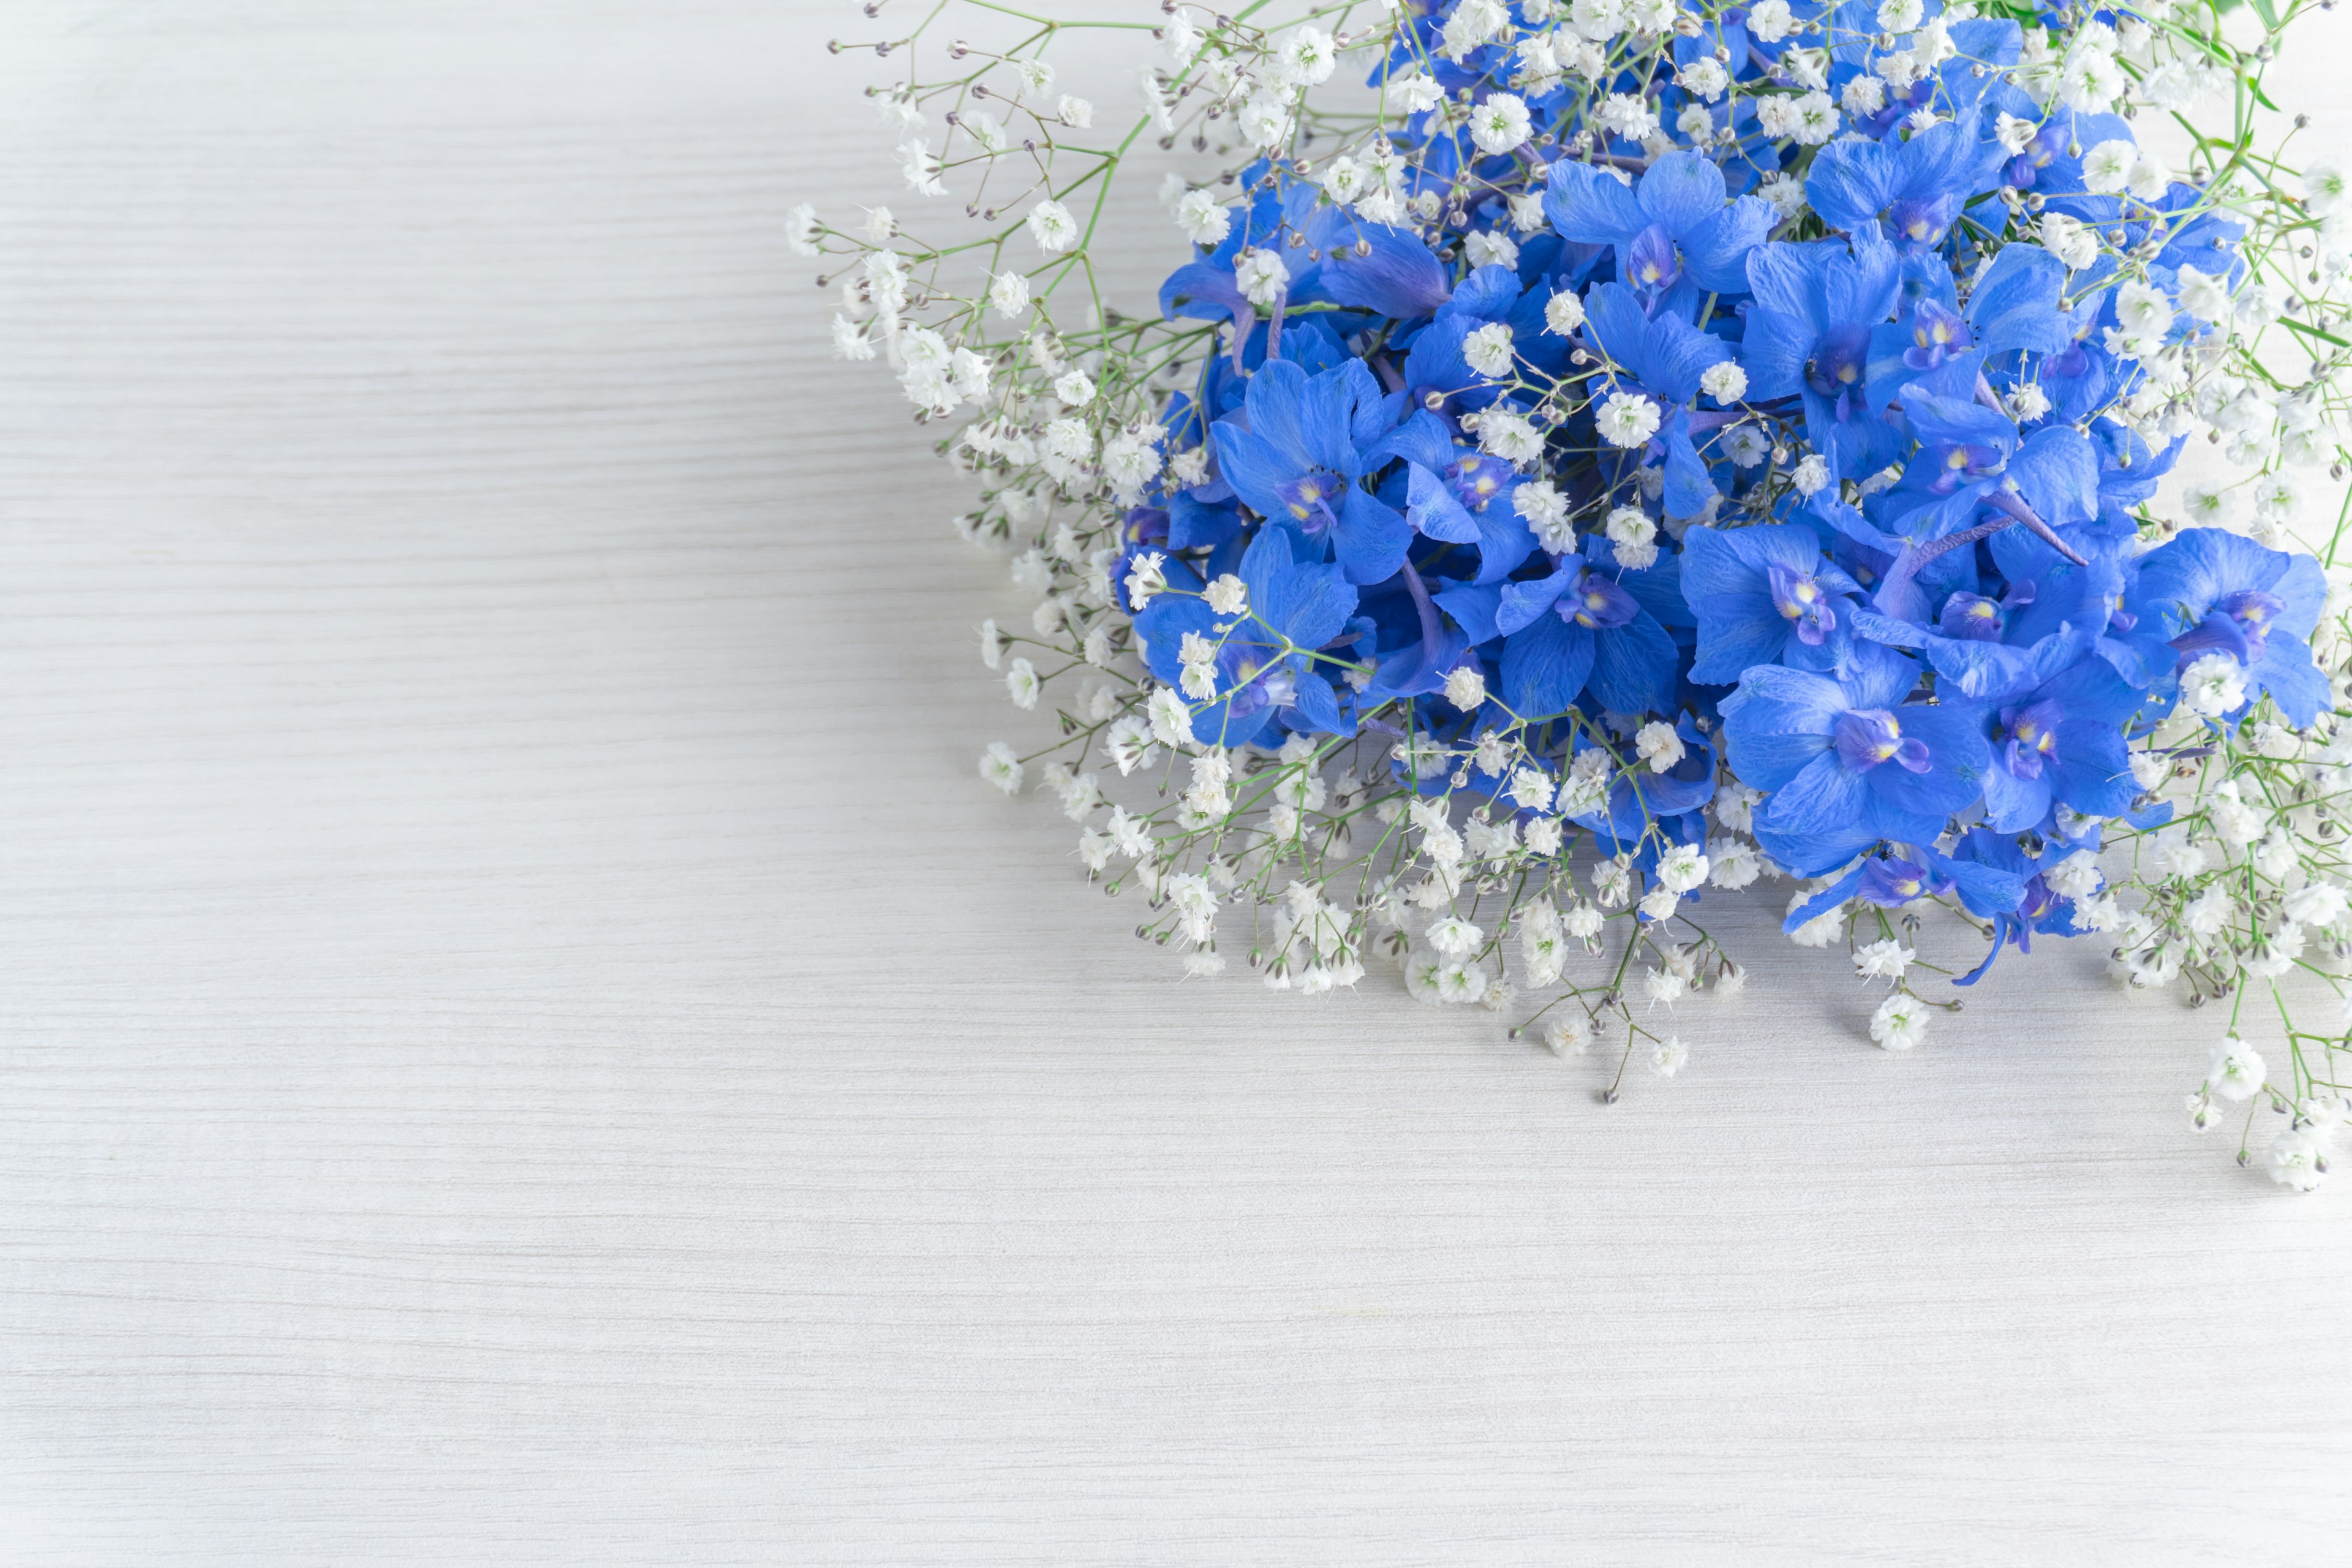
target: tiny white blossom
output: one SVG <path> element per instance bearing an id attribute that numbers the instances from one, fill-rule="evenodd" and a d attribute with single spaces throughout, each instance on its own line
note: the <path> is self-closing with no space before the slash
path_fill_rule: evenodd
<path id="1" fill-rule="evenodd" d="M 1466 712 L 1475 711 L 1486 700 L 1487 692 L 1484 673 L 1476 664 L 1465 664 L 1451 670 L 1444 679 L 1444 687 L 1446 700 Z"/>
<path id="2" fill-rule="evenodd" d="M 1097 389 L 1092 380 L 1081 370 L 1072 369 L 1055 379 L 1053 384 L 1054 395 L 1066 406 L 1082 406 L 1093 401 Z"/>
<path id="3" fill-rule="evenodd" d="M 1561 289 L 1549 298 L 1545 310 L 1547 325 L 1551 333 L 1565 337 L 1572 333 L 1585 321 L 1585 313 L 1580 298 L 1572 289 Z"/>
<path id="4" fill-rule="evenodd" d="M 2093 145 L 2083 155 L 2082 165 L 2084 188 L 2094 193 L 2115 194 L 2124 190 L 2138 155 L 2138 150 L 2130 140 L 2112 139 Z"/>
<path id="5" fill-rule="evenodd" d="M 1174 214 L 1179 226 L 1194 244 L 1212 248 L 1222 243 L 1230 232 L 1232 219 L 1230 211 L 1219 203 L 1211 190 L 1202 188 L 1189 191 L 1175 204 Z"/>
<path id="6" fill-rule="evenodd" d="M 2206 1086 L 2214 1093 L 2232 1102 L 2243 1102 L 2261 1089 L 2266 1079 L 2266 1066 L 2262 1057 L 2236 1034 L 2226 1035 L 2214 1050 L 2206 1074 Z"/>
<path id="7" fill-rule="evenodd" d="M 1719 403 L 1727 404 L 1738 402 L 1745 396 L 1748 387 L 1748 377 L 1744 369 L 1735 363 L 1727 361 L 1710 367 L 1703 373 L 1700 381 L 1702 390 Z"/>
<path id="8" fill-rule="evenodd" d="M 1687 1062 L 1689 1053 L 1687 1047 L 1678 1036 L 1670 1036 L 1654 1047 L 1650 1058 L 1650 1069 L 1658 1076 L 1667 1078 L 1675 1077 Z"/>
<path id="9" fill-rule="evenodd" d="M 793 205 L 787 213 L 786 237 L 788 247 L 797 255 L 810 258 L 819 254 L 817 241 L 822 232 L 822 226 L 813 205 L 803 203 Z"/>
<path id="10" fill-rule="evenodd" d="M 1010 270 L 993 275 L 989 290 L 989 300 L 993 310 L 1003 320 L 1018 321 L 1026 314 L 1030 301 L 1030 286 L 1024 275 Z"/>
<path id="11" fill-rule="evenodd" d="M 2236 710 L 2246 702 L 2245 672 L 2239 661 L 2229 653 L 2215 651 L 2199 656 L 2180 674 L 2181 700 L 2193 712 L 2217 718 Z"/>
<path id="12" fill-rule="evenodd" d="M 1473 141 L 1481 151 L 1491 155 L 1507 153 L 1526 142 L 1531 132 L 1531 121 L 1526 103 L 1513 93 L 1493 92 L 1472 110 L 1468 127 Z"/>
<path id="13" fill-rule="evenodd" d="M 2312 1128 L 2296 1128 L 2279 1133 L 2264 1154 L 2264 1170 L 2273 1182 L 2297 1192 L 2311 1192 L 2320 1185 L 2329 1166 L 2327 1142 Z"/>
<path id="14" fill-rule="evenodd" d="M 1669 847 L 1659 858 L 1655 874 L 1662 886 L 1678 894 L 1688 893 L 1698 888 L 1706 880 L 1709 870 L 1708 858 L 1697 845 L 1678 844 Z"/>
<path id="15" fill-rule="evenodd" d="M 1612 446 L 1628 448 L 1643 446 L 1661 426 L 1660 409 L 1651 399 L 1631 393 L 1620 392 L 1612 395 L 1600 411 L 1597 421 L 1602 437 Z"/>
<path id="16" fill-rule="evenodd" d="M 1584 1055 L 1594 1043 L 1594 1032 L 1591 1020 L 1571 1003 L 1564 1005 L 1569 1010 L 1546 1025 L 1543 1041 L 1555 1057 L 1564 1058 Z"/>
<path id="17" fill-rule="evenodd" d="M 1203 596 L 1210 608 L 1220 616 L 1239 616 L 1244 612 L 1247 602 L 1246 586 L 1240 575 L 1225 572 L 1206 584 Z"/>
<path id="18" fill-rule="evenodd" d="M 1009 694 L 1015 706 L 1025 710 L 1034 708 L 1043 686 L 1031 661 L 1025 658 L 1015 658 L 1006 666 L 1005 679 Z"/>
<path id="19" fill-rule="evenodd" d="M 1709 879 L 1715 885 L 1728 890 L 1738 890 L 1753 884 L 1761 873 L 1760 854 L 1752 843 L 1741 838 L 1719 837 L 1710 841 L 1707 847 Z"/>
<path id="20" fill-rule="evenodd" d="M 1513 368 L 1512 329 L 1505 322 L 1491 322 L 1474 330 L 1464 340 L 1461 352 L 1465 360 L 1474 371 L 1491 380 L 1501 380 L 1510 375 Z"/>
<path id="21" fill-rule="evenodd" d="M 1271 248 L 1253 248 L 1244 252 L 1235 264 L 1235 281 L 1245 298 L 1255 305 L 1268 309 L 1286 295 L 1290 279 L 1288 268 L 1279 254 Z"/>
<path id="22" fill-rule="evenodd" d="M 940 160 L 930 153 L 922 138 L 915 137 L 903 143 L 898 152 L 908 187 L 928 197 L 945 195 L 945 185 L 940 176 Z"/>
<path id="23" fill-rule="evenodd" d="M 1859 946 L 1852 955 L 1858 977 L 1866 980 L 1883 978 L 1898 983 L 1916 955 L 1914 950 L 1893 939 L 1885 939 Z"/>
<path id="24" fill-rule="evenodd" d="M 1636 754 L 1649 765 L 1652 772 L 1661 773 L 1668 772 L 1683 761 L 1686 753 L 1685 743 L 1674 725 L 1664 721 L 1652 721 L 1642 725 L 1636 733 L 1634 742 Z"/>
<path id="25" fill-rule="evenodd" d="M 1874 1013 L 1869 1026 L 1870 1037 L 1884 1048 L 1892 1051 L 1907 1051 L 1916 1047 L 1924 1037 L 1928 1019 L 1928 1005 L 1905 993 L 1898 992 L 1885 999 Z"/>
<path id="26" fill-rule="evenodd" d="M 1054 256 L 1070 250 L 1078 240 L 1079 227 L 1070 211 L 1058 201 L 1047 198 L 1038 202 L 1028 213 L 1025 223 L 1034 239 L 1045 253 Z"/>
<path id="27" fill-rule="evenodd" d="M 1087 100 L 1066 93 L 1060 97 L 1056 106 L 1056 117 L 1064 123 L 1075 128 L 1091 128 L 1094 106 Z"/>
<path id="28" fill-rule="evenodd" d="M 1023 780 L 1024 767 L 1006 742 L 991 742 L 978 763 L 980 774 L 983 780 L 1008 795 L 1018 795 Z"/>

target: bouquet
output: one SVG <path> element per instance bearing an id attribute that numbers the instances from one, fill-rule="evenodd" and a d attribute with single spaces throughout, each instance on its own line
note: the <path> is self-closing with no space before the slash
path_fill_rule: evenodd
<path id="1" fill-rule="evenodd" d="M 827 256 L 839 356 L 887 362 L 941 451 L 980 481 L 963 534 L 1005 550 L 1034 616 L 980 636 L 1015 706 L 1055 715 L 1042 748 L 989 747 L 980 773 L 1010 795 L 1034 777 L 1076 823 L 1085 874 L 1149 904 L 1138 933 L 1209 977 L 1238 952 L 1269 987 L 1318 994 L 1392 967 L 1420 1002 L 1487 1007 L 1566 1057 L 1601 1047 L 1670 1079 L 1690 1055 L 1658 1007 L 1743 984 L 1749 971 L 1698 921 L 1704 900 L 1787 880 L 1784 932 L 1886 989 L 1867 1026 L 1880 1047 L 1910 1050 L 1956 1001 L 1916 955 L 1924 920 L 1957 922 L 1983 946 L 1959 988 L 2058 938 L 2097 942 L 2118 982 L 2228 1012 L 2186 1111 L 2288 1189 L 2318 1185 L 2347 1114 L 2347 790 L 2352 790 L 2352 579 L 2332 563 L 2343 524 L 2352 180 L 2271 103 L 2263 80 L 2302 4 L 2149 1 L 2128 9 L 1934 0 L 1364 0 L 1221 14 L 1173 0 L 1135 21 L 1058 20 L 970 0 L 860 47 L 909 65 L 876 100 L 917 200 L 964 195 L 930 237 L 879 205 L 841 224 L 794 208 L 794 247 Z M 1108 303 L 1094 261 L 1109 188 L 1150 144 L 1204 163 L 1162 186 L 1171 266 L 1153 309 Z M 1138 109 L 1113 115 L 1058 88 L 1055 52 L 1083 28 L 1132 42 Z"/>

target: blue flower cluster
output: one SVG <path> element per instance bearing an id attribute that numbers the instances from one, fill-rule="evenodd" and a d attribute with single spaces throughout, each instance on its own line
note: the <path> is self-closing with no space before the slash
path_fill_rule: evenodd
<path id="1" fill-rule="evenodd" d="M 1521 815 L 1563 816 L 1646 873 L 1675 845 L 1704 844 L 1720 763 L 1752 792 L 1755 838 L 1785 869 L 1833 880 L 1790 923 L 1856 897 L 1886 907 L 1951 893 L 2011 942 L 2075 927 L 2041 873 L 2141 801 L 2128 748 L 2181 703 L 2224 721 L 2267 698 L 2292 724 L 2307 725 L 2331 695 L 2307 648 L 2326 593 L 2318 565 L 2217 531 L 2188 531 L 2147 550 L 2136 511 L 2174 462 L 2117 416 L 2163 352 L 2210 330 L 2182 302 L 2183 270 L 2234 281 L 2238 230 L 2186 182 L 2145 195 L 2085 177 L 2085 151 L 2132 140 L 2125 120 L 2042 105 L 2015 86 L 2020 25 L 1918 10 L 1938 52 L 1899 93 L 1845 93 L 1884 47 L 1877 6 L 1792 0 L 1777 12 L 1693 8 L 1669 50 L 1599 79 L 1537 71 L 1500 44 L 1444 52 L 1455 5 L 1424 5 L 1373 81 L 1426 78 L 1443 93 L 1341 182 L 1269 161 L 1249 167 L 1223 235 L 1168 279 L 1163 311 L 1215 324 L 1221 346 L 1164 416 L 1171 477 L 1129 517 L 1115 580 L 1157 678 L 1184 694 L 1200 742 L 1273 746 L 1290 734 L 1394 734 L 1399 780 L 1427 794 L 1467 785 Z M 1805 92 L 1849 106 L 1836 140 L 1790 132 Z M 1826 49 L 1811 89 L 1783 57 L 1801 42 Z M 1523 121 L 1526 138 L 1497 152 L 1486 127 Z M 1417 744 L 1463 760 L 1433 773 L 1416 765 Z M 1707 92 L 1707 59 L 1736 90 Z"/>

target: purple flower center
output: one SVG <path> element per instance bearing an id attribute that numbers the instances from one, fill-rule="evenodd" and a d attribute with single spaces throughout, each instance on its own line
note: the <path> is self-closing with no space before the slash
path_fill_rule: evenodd
<path id="1" fill-rule="evenodd" d="M 2029 705 L 2003 708 L 2000 719 L 2007 733 L 2003 760 L 2013 777 L 2029 780 L 2041 778 L 2045 760 L 2055 756 L 2055 730 L 2064 715 L 2056 700 L 2047 700 Z"/>
<path id="2" fill-rule="evenodd" d="M 1672 286 L 1681 277 L 1681 260 L 1672 237 L 1663 226 L 1653 224 L 1634 237 L 1627 251 L 1631 283 L 1643 290 L 1662 290 Z"/>
<path id="3" fill-rule="evenodd" d="M 1307 474 L 1276 486 L 1276 493 L 1292 518 L 1310 537 L 1319 536 L 1335 526 L 1338 521 L 1333 503 L 1342 496 L 1346 482 L 1338 476 L 1323 470 L 1312 470 Z"/>
<path id="4" fill-rule="evenodd" d="M 1614 629 L 1629 624 L 1640 611 L 1639 604 L 1628 592 L 1610 578 L 1588 569 L 1580 572 L 1573 586 L 1558 601 L 1557 609 L 1562 619 L 1591 629 Z"/>
<path id="5" fill-rule="evenodd" d="M 1866 369 L 1870 340 L 1869 328 L 1862 325 L 1847 325 L 1832 329 L 1819 341 L 1804 373 L 1811 390 L 1828 398 L 1859 391 Z"/>
<path id="6" fill-rule="evenodd" d="M 1792 628 L 1801 642 L 1810 647 L 1821 647 L 1838 624 L 1833 605 L 1814 577 L 1777 562 L 1767 564 L 1766 572 L 1770 595 L 1775 607 L 1782 616 L 1795 624 Z"/>
<path id="7" fill-rule="evenodd" d="M 1881 709 L 1854 709 L 1837 717 L 1832 727 L 1833 742 L 1842 759 L 1851 767 L 1863 772 L 1892 760 L 1908 773 L 1922 773 L 1929 770 L 1932 762 L 1927 745 L 1916 738 L 1904 736 L 1896 714 Z"/>
<path id="8" fill-rule="evenodd" d="M 1953 593 L 1938 616 L 1938 630 L 1946 637 L 1959 639 L 1992 642 L 2000 641 L 2003 630 L 2001 604 L 1994 600 L 1973 593 L 1963 591 Z"/>
<path id="9" fill-rule="evenodd" d="M 1933 299 L 1921 299 L 1915 309 L 1913 331 L 1914 346 L 1904 353 L 1904 363 L 1911 369 L 1923 372 L 1936 369 L 1972 344 L 1972 337 L 1963 319 Z"/>

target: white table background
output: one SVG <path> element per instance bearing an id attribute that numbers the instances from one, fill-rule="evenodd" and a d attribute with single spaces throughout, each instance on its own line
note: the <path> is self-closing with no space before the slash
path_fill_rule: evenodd
<path id="1" fill-rule="evenodd" d="M 901 189 L 857 85 L 877 69 L 814 51 L 847 5 L 11 0 L 0 23 L 0 1558 L 11 1563 L 2345 1563 L 2352 1479 L 2351 1182 L 2291 1200 L 2182 1125 L 2218 1017 L 2113 992 L 2087 948 L 2011 963 L 1908 1058 L 1866 1044 L 1867 993 L 1775 950 L 1745 999 L 1688 1005 L 1689 1069 L 1596 1105 L 1609 1062 L 1557 1063 L 1487 1017 L 1414 1008 L 1387 974 L 1323 1001 L 1176 979 L 1076 869 L 1058 812 L 979 785 L 977 749 L 1036 732 L 971 654 L 975 620 L 1023 609 L 996 563 L 949 535 L 961 498 L 877 367 L 835 367 L 783 208 Z M 1164 220 L 1139 205 L 1128 288 L 1169 264 Z"/>

